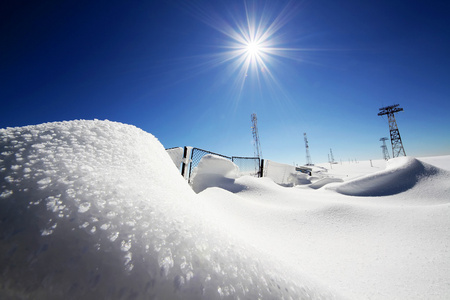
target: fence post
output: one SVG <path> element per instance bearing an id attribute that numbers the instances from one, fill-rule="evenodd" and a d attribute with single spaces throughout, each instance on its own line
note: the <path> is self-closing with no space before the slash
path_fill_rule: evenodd
<path id="1" fill-rule="evenodd" d="M 187 153 L 187 148 L 185 145 L 184 150 L 182 163 L 181 174 L 184 178 L 185 177 L 186 169 L 187 163 L 186 165 Z"/>
<path id="2" fill-rule="evenodd" d="M 264 167 L 264 159 L 261 159 L 260 167 L 259 176 L 259 177 L 263 177 Z"/>

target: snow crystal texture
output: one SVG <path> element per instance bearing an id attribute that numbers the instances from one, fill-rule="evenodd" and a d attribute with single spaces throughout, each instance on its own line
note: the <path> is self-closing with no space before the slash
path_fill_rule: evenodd
<path id="1" fill-rule="evenodd" d="M 257 251 L 245 247 L 219 229 L 227 225 L 203 220 L 202 211 L 195 194 L 179 174 L 177 168 L 156 138 L 133 126 L 107 121 L 79 121 L 50 123 L 25 127 L 0 129 L 0 299 L 248 299 L 267 298 L 272 299 L 333 298 L 333 295 L 297 277 L 291 277 L 259 256 Z"/>

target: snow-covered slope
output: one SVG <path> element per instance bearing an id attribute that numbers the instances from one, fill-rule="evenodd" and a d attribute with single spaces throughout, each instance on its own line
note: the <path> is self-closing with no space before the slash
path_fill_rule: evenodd
<path id="1" fill-rule="evenodd" d="M 399 158 L 388 161 L 360 162 L 314 167 L 313 176 L 296 182 L 294 187 L 279 186 L 271 178 L 237 177 L 235 164 L 213 156 L 206 156 L 195 172 L 191 188 L 156 138 L 135 127 L 114 122 L 94 120 L 53 123 L 0 130 L 0 299 L 284 299 L 335 298 L 339 295 L 351 299 L 447 299 L 450 294 L 450 194 L 449 166 L 450 156 L 424 159 Z"/>
<path id="2" fill-rule="evenodd" d="M 336 189 L 337 192 L 347 195 L 360 196 L 386 196 L 404 192 L 420 185 L 422 190 L 427 188 L 427 184 L 433 181 L 437 181 L 444 184 L 439 184 L 428 190 L 428 198 L 435 198 L 441 196 L 443 202 L 450 202 L 450 200 L 444 192 L 448 187 L 444 182 L 450 182 L 450 173 L 436 167 L 420 161 L 411 157 L 399 157 L 389 161 L 385 170 L 379 171 L 350 181 L 340 185 Z"/>
<path id="3" fill-rule="evenodd" d="M 439 168 L 449 171 L 450 171 L 450 155 L 443 155 L 445 156 L 426 157 L 421 157 L 418 159 L 424 162 L 435 166 L 439 166 Z"/>
<path id="4" fill-rule="evenodd" d="M 171 159 L 157 139 L 135 127 L 107 121 L 94 120 L 53 123 L 0 130 L 0 299 L 258 299 L 335 298 L 333 294 L 302 276 L 301 272 L 289 270 L 248 243 L 246 238 L 227 229 L 228 224 L 214 218 L 201 197 L 197 196 L 179 174 Z"/>
<path id="5" fill-rule="evenodd" d="M 450 293 L 450 239 L 450 180 L 448 171 L 438 168 L 447 161 L 440 158 L 429 159 L 434 165 L 409 157 L 402 157 L 388 161 L 368 161 L 344 163 L 314 167 L 313 176 L 309 178 L 313 183 L 305 182 L 292 188 L 286 188 L 275 183 L 272 178 L 256 178 L 247 176 L 231 179 L 219 168 L 215 168 L 215 159 L 207 159 L 201 164 L 212 176 L 199 179 L 203 188 L 199 194 L 210 217 L 227 225 L 227 230 L 263 251 L 272 259 L 317 279 L 350 299 L 446 299 Z"/>
<path id="6" fill-rule="evenodd" d="M 330 176 L 316 182 L 326 181 L 313 189 L 308 185 L 286 188 L 278 185 L 268 178 L 241 177 L 234 180 L 234 185 L 245 187 L 234 193 L 215 187 L 209 188 L 200 193 L 206 208 L 213 218 L 229 224 L 228 229 L 236 236 L 241 236 L 273 259 L 290 266 L 317 279 L 351 299 L 447 299 L 450 294 L 450 217 L 450 181 L 446 172 L 434 167 L 423 164 L 412 158 L 402 158 L 391 161 L 388 169 L 371 175 L 362 175 L 370 170 L 377 172 L 378 167 L 371 167 L 370 162 L 360 162 L 363 171 L 347 173 L 351 169 L 358 169 L 356 164 L 349 166 L 334 166 Z M 393 183 L 403 187 L 403 192 L 396 191 L 389 196 L 348 196 L 335 192 L 337 188 L 358 182 L 363 183 L 365 188 L 370 189 L 372 184 L 383 190 L 383 181 L 378 178 L 392 173 L 396 174 L 384 181 L 388 186 Z M 412 172 L 413 176 L 420 175 L 414 185 L 404 184 L 402 175 L 410 178 L 407 172 Z M 425 172 L 413 173 L 422 166 Z M 346 181 L 340 178 L 348 179 L 346 173 L 353 179 Z"/>

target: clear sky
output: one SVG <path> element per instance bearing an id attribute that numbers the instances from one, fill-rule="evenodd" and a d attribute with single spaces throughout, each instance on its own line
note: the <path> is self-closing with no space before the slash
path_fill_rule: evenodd
<path id="1" fill-rule="evenodd" d="M 376 116 L 380 107 L 398 103 L 405 110 L 395 115 L 407 155 L 418 156 L 450 154 L 450 3 L 445 1 L 403 1 L 391 0 L 369 1 L 350 0 L 268 1 L 207 0 L 203 1 L 21 1 L 5 0 L 0 5 L 0 128 L 74 119 L 106 119 L 134 125 L 156 136 L 165 147 L 194 146 L 227 155 L 252 156 L 253 150 L 250 115 L 256 112 L 263 158 L 287 163 L 305 164 L 304 131 L 308 135 L 311 157 L 314 163 L 326 162 L 330 147 L 336 160 L 382 158 L 380 137 L 389 137 L 388 118 Z"/>

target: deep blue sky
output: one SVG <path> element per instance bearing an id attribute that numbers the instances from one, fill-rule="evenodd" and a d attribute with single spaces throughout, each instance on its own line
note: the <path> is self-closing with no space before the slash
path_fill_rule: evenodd
<path id="1" fill-rule="evenodd" d="M 407 155 L 416 156 L 450 154 L 450 3 L 443 1 L 398 1 L 394 0 L 364 1 L 355 0 L 265 1 L 247 2 L 251 14 L 255 7 L 257 20 L 263 10 L 271 21 L 287 6 L 292 14 L 288 22 L 273 35 L 279 46 L 303 50 L 289 52 L 292 59 L 276 56 L 266 62 L 278 85 L 263 82 L 259 86 L 256 73 L 249 72 L 242 90 L 237 89 L 238 75 L 230 71 L 232 61 L 215 64 L 214 58 L 230 43 L 230 38 L 218 31 L 224 23 L 236 27 L 236 22 L 244 22 L 244 2 L 232 0 L 174 1 L 27 1 L 7 0 L 0 3 L 0 128 L 74 119 L 107 119 L 134 125 L 156 136 L 165 147 L 191 145 L 227 155 L 253 156 L 250 114 L 257 113 L 263 157 L 286 163 L 305 163 L 303 132 L 308 133 L 312 162 L 325 162 L 331 147 L 337 160 L 382 158 L 380 137 L 389 136 L 387 118 L 376 116 L 380 107 L 398 103 L 405 109 L 396 116 Z"/>

